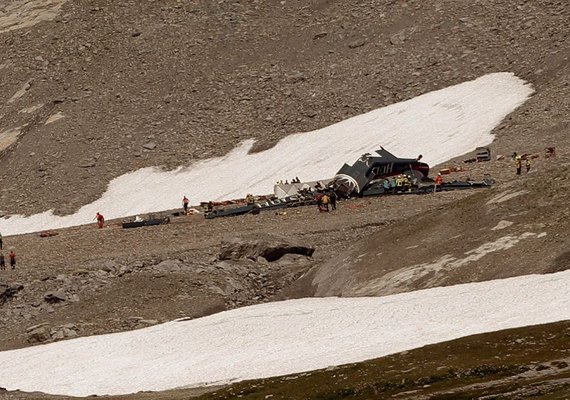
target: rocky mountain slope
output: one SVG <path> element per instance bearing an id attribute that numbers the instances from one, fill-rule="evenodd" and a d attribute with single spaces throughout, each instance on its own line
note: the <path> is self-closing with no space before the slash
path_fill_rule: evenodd
<path id="1" fill-rule="evenodd" d="M 466 168 L 454 177 L 493 175 L 498 185 L 488 190 L 360 199 L 340 203 L 338 211 L 324 215 L 306 206 L 278 216 L 272 213 L 206 221 L 200 216 L 174 218 L 170 225 L 123 231 L 115 221 L 102 231 L 87 227 L 62 229 L 57 236 L 42 238 L 34 234 L 5 238 L 5 245 L 18 248 L 18 269 L 0 272 L 0 351 L 80 336 L 128 330 L 182 317 L 193 318 L 231 308 L 289 297 L 336 295 L 381 295 L 433 286 L 492 279 L 531 273 L 547 273 L 569 268 L 568 205 L 570 97 L 569 5 L 562 1 L 331 1 L 176 1 L 122 2 L 76 0 L 14 1 L 0 5 L 0 209 L 4 213 L 35 213 L 51 208 L 66 214 L 101 195 L 110 179 L 139 167 L 161 165 L 168 168 L 226 152 L 245 138 L 257 137 L 259 151 L 289 134 L 325 126 L 351 116 L 491 72 L 510 71 L 533 84 L 536 94 L 497 128 L 492 153 L 507 158 L 479 164 L 463 164 L 459 158 L 446 163 Z M 267 393 L 260 382 L 215 394 L 210 398 L 233 398 L 241 391 L 255 398 L 302 398 L 303 393 L 313 393 L 315 398 L 343 398 L 355 391 L 363 398 L 384 398 L 384 390 L 410 398 L 458 398 L 457 389 L 468 398 L 504 393 L 504 399 L 543 394 L 547 399 L 568 397 L 568 326 L 564 323 L 466 339 L 458 344 L 442 344 L 406 354 L 382 359 L 378 368 L 363 364 L 338 388 L 338 369 L 317 374 L 265 381 L 271 388 Z M 261 259 L 219 260 L 220 243 L 227 232 L 264 235 L 275 231 L 316 249 L 312 257 L 288 256 L 272 263 Z M 517 177 L 508 156 L 514 151 L 540 154 L 529 174 Z M 40 394 L 0 393 L 0 399 L 39 398 Z M 544 146 L 557 146 L 558 156 L 550 160 L 543 157 Z M 161 393 L 162 398 L 186 398 L 196 392 Z M 426 364 L 431 368 L 410 371 L 409 363 Z M 526 381 L 517 388 L 505 377 Z M 289 385 L 303 379 L 307 386 Z"/>
<path id="2" fill-rule="evenodd" d="M 493 189 L 479 192 L 460 202 L 439 207 L 387 230 L 382 230 L 365 240 L 357 242 L 350 250 L 322 265 L 318 265 L 292 287 L 313 287 L 310 294 L 318 296 L 379 296 L 438 286 L 538 273 L 550 273 L 568 269 L 570 261 L 569 241 L 570 223 L 570 209 L 567 204 L 570 187 L 570 169 L 567 161 L 563 163 L 547 161 L 540 166 L 541 170 L 500 185 Z M 306 291 L 301 289 L 301 296 L 307 296 Z"/>
<path id="3" fill-rule="evenodd" d="M 38 8 L 52 12 L 55 19 L 26 28 L 3 31 L 0 43 L 1 62 L 0 135 L 5 143 L 18 139 L 0 159 L 1 204 L 3 213 L 31 213 L 52 209 L 65 214 L 98 197 L 112 178 L 144 166 L 176 167 L 202 158 L 225 154 L 244 138 L 258 138 L 259 150 L 292 133 L 316 129 L 364 112 L 492 72 L 509 71 L 534 84 L 538 94 L 498 131 L 514 148 L 531 143 L 531 151 L 564 139 L 568 126 L 568 5 L 559 1 L 440 1 L 436 2 L 414 1 L 220 1 L 216 2 L 176 1 L 118 3 L 111 1 L 35 1 L 35 13 L 20 13 L 29 19 L 36 18 Z M 11 2 L 3 8 L 8 17 L 22 11 L 25 3 Z M 9 17 L 2 29 L 14 28 Z"/>

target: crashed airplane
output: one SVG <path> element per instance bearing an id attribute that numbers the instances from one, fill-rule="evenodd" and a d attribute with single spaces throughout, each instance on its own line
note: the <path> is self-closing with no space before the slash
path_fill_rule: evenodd
<path id="1" fill-rule="evenodd" d="M 416 159 L 398 158 L 383 148 L 372 154 L 368 153 L 362 155 L 352 166 L 345 163 L 335 176 L 331 184 L 337 194 L 341 196 L 346 197 L 361 195 L 363 191 L 377 180 L 396 175 L 406 173 L 415 175 L 419 181 L 426 179 L 429 173 L 429 165 L 420 161 L 421 155 Z"/>

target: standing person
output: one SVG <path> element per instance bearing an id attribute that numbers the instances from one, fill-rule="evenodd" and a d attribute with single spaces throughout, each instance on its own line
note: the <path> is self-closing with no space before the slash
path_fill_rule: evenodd
<path id="1" fill-rule="evenodd" d="M 522 164 L 522 158 L 520 155 L 516 155 L 515 157 L 516 169 L 516 174 L 519 175 L 521 174 Z"/>
<path id="2" fill-rule="evenodd" d="M 0 253 L 0 270 L 6 270 L 5 259 L 4 255 L 2 254 L 4 253 Z"/>
<path id="3" fill-rule="evenodd" d="M 319 212 L 322 212 L 323 210 L 322 200 L 323 194 L 319 192 L 315 195 L 315 198 Z"/>
<path id="4" fill-rule="evenodd" d="M 189 200 L 184 194 L 182 201 L 184 212 L 185 216 L 186 215 L 188 214 Z"/>
<path id="5" fill-rule="evenodd" d="M 97 212 L 96 217 L 95 217 L 97 221 L 97 225 L 99 229 L 103 228 L 104 226 L 104 217 L 101 213 Z"/>
<path id="6" fill-rule="evenodd" d="M 390 184 L 389 180 L 385 178 L 382 183 L 384 195 L 388 193 L 390 188 Z"/>
<path id="7" fill-rule="evenodd" d="M 404 182 L 403 176 L 401 174 L 397 176 L 396 181 L 396 188 L 397 192 L 400 192 L 402 189 Z"/>
<path id="8" fill-rule="evenodd" d="M 437 173 L 439 174 L 435 177 L 434 184 L 434 192 L 436 192 L 439 186 L 440 188 L 443 182 L 443 179 L 441 175 L 441 173 Z"/>
<path id="9" fill-rule="evenodd" d="M 336 206 L 337 196 L 335 191 L 333 190 L 332 190 L 329 195 L 330 205 L 331 203 L 331 208 L 332 210 L 336 210 Z"/>
<path id="10" fill-rule="evenodd" d="M 323 195 L 321 198 L 321 203 L 323 207 L 323 211 L 329 212 L 329 200 L 330 200 L 327 194 L 323 194 Z"/>
<path id="11" fill-rule="evenodd" d="M 9 253 L 10 264 L 12 269 L 15 269 L 16 265 L 16 255 L 14 251 L 12 249 Z"/>
<path id="12" fill-rule="evenodd" d="M 527 157 L 525 161 L 526 172 L 529 173 L 529 172 L 531 168 L 531 163 L 530 158 Z"/>
<path id="13" fill-rule="evenodd" d="M 390 185 L 392 194 L 396 194 L 396 189 L 397 185 L 396 178 L 393 176 L 390 181 Z"/>
<path id="14" fill-rule="evenodd" d="M 402 177 L 402 187 L 404 192 L 408 192 L 411 191 L 411 182 L 408 176 L 409 175 L 404 174 Z"/>

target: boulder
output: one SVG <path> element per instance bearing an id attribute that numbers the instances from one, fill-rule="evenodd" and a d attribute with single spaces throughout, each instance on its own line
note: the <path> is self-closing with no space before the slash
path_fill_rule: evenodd
<path id="1" fill-rule="evenodd" d="M 3 304 L 7 301 L 14 297 L 18 292 L 24 288 L 22 284 L 16 283 L 0 283 L 0 305 Z"/>
<path id="2" fill-rule="evenodd" d="M 178 260 L 165 260 L 154 266 L 152 269 L 159 272 L 180 272 L 182 268 L 182 263 Z"/>
<path id="3" fill-rule="evenodd" d="M 274 234 L 258 233 L 252 234 L 227 235 L 222 239 L 221 250 L 219 256 L 219 260 L 236 260 L 246 258 L 256 261 L 258 257 L 262 257 L 270 262 L 278 260 L 285 254 L 299 254 L 305 256 L 312 256 L 315 249 L 295 241 L 286 237 Z"/>
<path id="4" fill-rule="evenodd" d="M 32 344 L 41 343 L 51 340 L 51 330 L 50 326 L 46 323 L 44 323 L 27 329 L 27 339 L 28 343 Z"/>
<path id="5" fill-rule="evenodd" d="M 366 43 L 367 42 L 363 39 L 360 39 L 353 41 L 348 44 L 348 46 L 351 50 L 352 49 L 364 46 Z"/>
<path id="6" fill-rule="evenodd" d="M 67 324 L 54 329 L 51 338 L 55 340 L 60 340 L 69 338 L 73 338 L 78 336 L 76 326 L 72 324 Z"/>
<path id="7" fill-rule="evenodd" d="M 62 302 L 67 300 L 67 296 L 63 292 L 59 291 L 50 291 L 52 292 L 47 292 L 44 296 L 44 300 L 48 303 L 52 304 Z"/>

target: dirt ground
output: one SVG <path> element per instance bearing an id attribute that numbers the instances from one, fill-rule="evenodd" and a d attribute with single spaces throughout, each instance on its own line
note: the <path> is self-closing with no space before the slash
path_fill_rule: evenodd
<path id="1" fill-rule="evenodd" d="M 4 237 L 5 247 L 17 249 L 18 268 L 0 272 L 0 288 L 7 287 L 6 298 L 0 296 L 0 351 L 82 336 L 130 330 L 182 317 L 196 318 L 232 308 L 293 297 L 312 296 L 377 296 L 429 287 L 536 273 L 551 273 L 569 268 L 570 69 L 569 4 L 548 0 L 511 2 L 452 0 L 437 1 L 349 0 L 226 1 L 210 2 L 172 0 L 123 3 L 109 0 L 27 1 L 12 0 L 0 7 L 0 214 L 35 213 L 51 209 L 62 215 L 98 198 L 112 178 L 148 165 L 169 168 L 226 153 L 242 140 L 256 137 L 258 151 L 293 133 L 314 130 L 362 113 L 493 72 L 509 71 L 533 84 L 536 93 L 495 128 L 491 162 L 464 165 L 466 155 L 432 169 L 461 165 L 465 170 L 445 179 L 493 177 L 497 182 L 493 188 L 419 196 L 407 195 L 354 199 L 340 203 L 337 211 L 322 215 L 313 206 L 288 209 L 285 214 L 265 213 L 209 220 L 200 215 L 173 218 L 171 224 L 126 230 L 113 220 L 102 231 L 89 226 L 60 230 L 57 236 L 42 238 L 35 234 Z M 570 398 L 568 322 L 468 337 L 350 366 L 228 386 L 203 398 L 297 399 L 384 398 L 436 399 Z M 278 233 L 316 248 L 312 257 L 288 256 L 276 262 L 257 260 L 222 261 L 217 258 L 224 235 Z M 510 153 L 538 154 L 530 173 L 516 176 Z M 127 398 L 180 399 L 202 394 L 193 390 L 131 395 Z M 50 399 L 54 396 L 0 391 L 0 399 Z M 557 158 L 543 158 L 546 146 L 557 146 Z"/>
<path id="2" fill-rule="evenodd" d="M 226 154 L 244 139 L 256 138 L 260 150 L 291 134 L 318 129 L 359 114 L 495 72 L 512 72 L 533 85 L 537 94 L 498 127 L 496 133 L 508 140 L 500 147 L 492 147 L 497 155 L 516 148 L 532 152 L 567 141 L 570 110 L 570 44 L 566 22 L 570 19 L 570 9 L 565 2 L 549 0 L 510 2 L 455 0 L 427 1 L 359 0 L 220 1 L 174 0 L 123 3 L 107 0 L 39 1 L 9 1 L 10 7 L 29 7 L 18 14 L 23 19 L 33 10 L 59 9 L 53 20 L 0 34 L 0 87 L 0 132 L 20 129 L 19 141 L 0 157 L 0 210 L 6 214 L 30 214 L 52 209 L 59 214 L 70 213 L 100 197 L 111 179 L 142 167 L 159 166 L 173 168 L 202 159 Z"/>
<path id="3" fill-rule="evenodd" d="M 2 307 L 0 331 L 0 349 L 5 350 L 75 337 L 134 329 L 182 317 L 195 318 L 235 307 L 293 297 L 341 295 L 345 296 L 382 295 L 442 285 L 501 278 L 523 274 L 556 272 L 570 267 L 568 255 L 569 235 L 567 199 L 570 165 L 568 156 L 562 152 L 556 159 L 537 159 L 531 173 L 512 179 L 513 171 L 510 161 L 495 161 L 473 165 L 461 173 L 473 176 L 502 175 L 504 180 L 489 188 L 422 195 L 403 195 L 374 197 L 341 201 L 334 212 L 320 214 L 314 206 L 287 209 L 286 214 L 266 213 L 208 220 L 201 215 L 174 217 L 171 224 L 123 230 L 118 221 L 111 221 L 103 231 L 89 226 L 61 230 L 57 236 L 43 238 L 35 233 L 8 238 L 8 245 L 21 249 L 18 269 L 2 273 L 3 281 L 23 283 L 24 289 Z M 316 248 L 313 257 L 290 256 L 272 263 L 263 260 L 219 261 L 220 242 L 228 232 L 264 234 L 277 232 Z M 508 247 L 493 248 L 475 261 L 438 273 L 411 274 L 405 281 L 391 279 L 395 268 L 399 273 L 418 270 L 417 266 L 438 262 L 444 252 L 452 254 L 460 260 L 461 255 L 504 237 L 511 237 Z M 55 292 L 65 300 L 54 303 L 47 302 L 46 295 Z M 37 340 L 37 329 L 48 326 L 45 340 Z M 547 235 L 517 241 L 524 232 Z M 563 336 L 562 343 L 570 349 L 570 337 Z M 499 230 L 501 220 L 513 223 Z M 456 174 L 445 179 L 461 178 Z"/>

